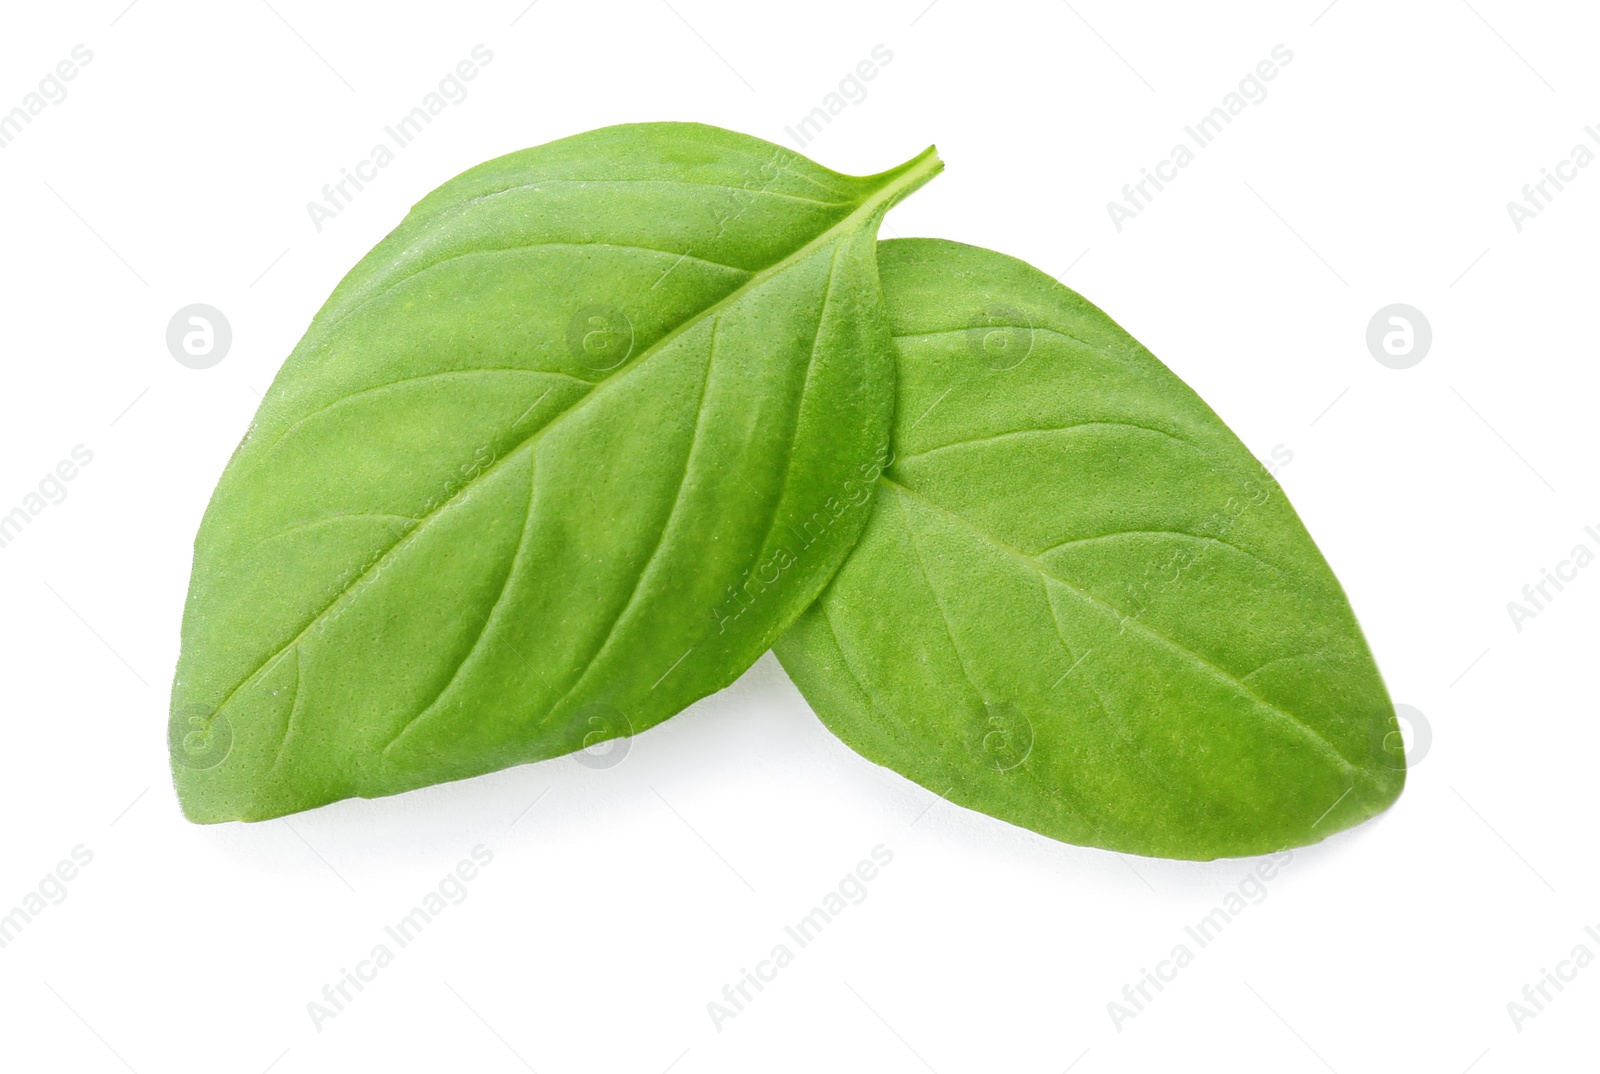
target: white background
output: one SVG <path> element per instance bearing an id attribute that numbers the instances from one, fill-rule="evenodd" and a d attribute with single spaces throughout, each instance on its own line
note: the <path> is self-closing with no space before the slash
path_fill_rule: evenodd
<path id="1" fill-rule="evenodd" d="M 95 459 L 0 557 L 4 695 L 0 913 L 19 903 L 80 843 L 94 859 L 0 954 L 0 1065 L 87 1071 L 753 1071 L 1478 1071 L 1594 1069 L 1600 968 L 1586 968 L 1519 1030 L 1506 1006 L 1581 943 L 1600 956 L 1600 870 L 1595 863 L 1597 565 L 1516 630 L 1505 607 L 1597 527 L 1595 306 L 1600 167 L 1589 167 L 1519 232 L 1505 206 L 1600 124 L 1596 15 L 1584 5 L 1447 0 L 1131 5 L 1092 0 L 848 2 L 461 0 L 448 4 L 99 0 L 7 6 L 0 32 L 0 110 L 8 110 L 80 42 L 95 58 L 0 155 L 0 514 L 81 443 Z M 211 489 L 276 370 L 333 284 L 429 189 L 484 158 L 617 121 L 694 118 L 790 144 L 785 133 L 880 43 L 894 58 L 806 152 L 843 172 L 877 172 L 937 141 L 949 170 L 890 217 L 887 231 L 988 245 L 1031 261 L 1101 304 L 1200 392 L 1259 455 L 1292 450 L 1280 478 L 1349 592 L 1396 700 L 1420 710 L 1432 735 L 1397 806 L 1371 823 L 1304 851 L 1136 1017 L 1116 1026 L 1107 1009 L 1256 866 L 1140 859 L 1058 844 L 952 806 L 855 756 L 825 731 L 768 655 L 735 687 L 636 739 L 622 764 L 595 772 L 566 758 L 376 802 L 352 801 L 266 824 L 195 827 L 181 819 L 167 778 L 165 714 L 193 534 Z M 454 105 L 319 234 L 304 208 L 480 42 L 495 58 Z M 1256 103 L 1120 233 L 1105 209 L 1279 43 L 1294 56 Z M 706 1008 L 878 843 L 895 856 L 867 891 L 736 1018 L 715 1028 Z M 333 1019 L 316 1026 L 307 1008 L 479 843 L 495 856 L 455 904 Z M 233 324 L 233 350 L 212 370 L 180 367 L 163 338 L 173 312 L 195 301 L 216 305 Z M 1433 350 L 1413 369 L 1383 368 L 1364 343 L 1373 312 L 1395 301 L 1417 306 L 1433 324 Z"/>

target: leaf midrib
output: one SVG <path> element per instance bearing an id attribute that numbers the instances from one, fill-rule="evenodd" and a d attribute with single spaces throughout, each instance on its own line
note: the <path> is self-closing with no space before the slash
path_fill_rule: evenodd
<path id="1" fill-rule="evenodd" d="M 808 258 L 811 254 L 854 231 L 938 173 L 943 165 L 931 148 L 913 160 L 875 192 L 860 201 L 858 208 L 776 263 L 758 271 L 723 298 L 667 332 L 633 362 L 621 367 L 502 456 L 460 487 L 455 494 L 422 517 L 326 604 L 295 636 L 259 662 L 222 699 L 212 712 L 220 713 L 282 655 L 299 645 L 329 614 L 415 539 L 431 520 L 452 507 L 513 458 L 536 447 L 543 436 L 608 388 L 645 364 L 706 318 L 715 318 L 751 292 Z"/>
<path id="2" fill-rule="evenodd" d="M 1150 639 L 1170 649 L 1212 675 L 1221 679 L 1244 696 L 1303 732 L 1318 749 L 1351 775 L 1371 781 L 1370 775 L 1354 764 L 1317 731 L 1298 717 L 1260 696 L 1236 675 L 1107 601 L 1090 593 L 1050 570 L 1048 566 L 1036 558 L 982 530 L 956 512 L 885 476 L 880 476 L 879 482 L 892 492 L 905 497 L 947 518 L 997 552 L 1020 563 L 1027 569 L 1063 587 L 1085 602 L 1114 614 Z"/>
<path id="3" fill-rule="evenodd" d="M 825 207 L 843 207 L 851 202 L 823 202 L 761 188 L 749 189 L 722 184 L 660 179 L 568 180 L 553 178 L 543 178 L 529 182 L 518 183 L 472 196 L 463 201 L 441 207 L 432 215 L 415 220 L 416 229 L 437 230 L 450 220 L 462 216 L 475 205 L 507 194 L 551 184 L 576 185 L 604 184 L 693 186 L 700 189 L 725 190 L 797 200 Z M 433 262 L 414 272 L 355 299 L 355 305 L 338 314 L 328 331 L 353 314 L 356 310 L 399 284 L 436 266 L 440 262 Z"/>

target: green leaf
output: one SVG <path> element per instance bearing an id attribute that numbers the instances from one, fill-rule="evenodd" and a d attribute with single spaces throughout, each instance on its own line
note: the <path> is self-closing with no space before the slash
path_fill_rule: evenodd
<path id="1" fill-rule="evenodd" d="M 1097 308 L 1045 275 L 1004 255 L 939 240 L 883 243 L 879 266 L 899 354 L 893 461 L 879 483 L 867 532 L 822 598 L 776 646 L 781 661 L 828 727 L 859 752 L 955 802 L 1064 841 L 1143 854 L 1198 859 L 1260 853 L 1313 842 L 1386 809 L 1402 789 L 1404 763 L 1392 705 L 1344 593 L 1275 481 L 1196 394 Z"/>
<path id="2" fill-rule="evenodd" d="M 767 142 L 696 124 L 613 126 L 487 162 L 435 190 L 341 282 L 282 369 L 220 482 L 199 531 L 169 725 L 175 781 L 186 816 L 200 822 L 264 819 L 352 796 L 378 796 L 558 755 L 651 726 L 735 679 L 811 604 L 859 536 L 869 492 L 857 479 L 884 458 L 893 399 L 893 356 L 876 275 L 876 227 L 889 206 L 941 169 L 933 151 L 870 179 L 842 176 Z"/>

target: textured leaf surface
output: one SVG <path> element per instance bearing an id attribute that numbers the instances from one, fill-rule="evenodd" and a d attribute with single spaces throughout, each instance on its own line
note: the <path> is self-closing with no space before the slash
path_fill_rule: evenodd
<path id="1" fill-rule="evenodd" d="M 887 446 L 894 362 L 875 271 L 875 228 L 889 205 L 939 171 L 933 152 L 872 178 L 843 177 L 773 144 L 705 126 L 649 124 L 609 128 L 503 157 L 466 172 L 427 197 L 336 289 L 278 376 L 215 492 L 198 537 L 169 732 L 175 780 L 186 815 L 197 821 L 268 818 L 350 796 L 376 796 L 553 756 L 649 727 L 735 679 L 811 603 L 853 544 L 866 518 L 866 489 Z"/>
<path id="2" fill-rule="evenodd" d="M 777 645 L 779 658 L 828 727 L 860 753 L 959 803 L 1064 841 L 1144 854 L 1198 859 L 1259 853 L 1313 842 L 1386 809 L 1402 789 L 1404 763 L 1391 702 L 1342 589 L 1274 480 L 1198 396 L 1102 312 L 1034 268 L 996 253 L 938 240 L 884 242 L 879 263 L 899 358 L 893 462 L 880 481 L 867 532 L 823 597 Z"/>

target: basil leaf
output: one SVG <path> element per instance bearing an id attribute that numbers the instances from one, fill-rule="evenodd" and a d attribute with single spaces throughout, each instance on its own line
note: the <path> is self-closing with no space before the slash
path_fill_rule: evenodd
<path id="1" fill-rule="evenodd" d="M 1001 254 L 941 241 L 915 240 L 882 244 L 879 265 L 899 354 L 893 463 L 880 480 L 867 532 L 822 598 L 776 646 L 780 660 L 828 727 L 859 753 L 960 804 L 1061 840 L 1143 854 L 1198 859 L 1260 853 L 1313 842 L 1384 810 L 1402 790 L 1404 763 L 1392 705 L 1344 593 L 1275 481 L 1195 393 L 1099 310 L 1046 275 Z"/>
<path id="2" fill-rule="evenodd" d="M 852 546 L 869 512 L 839 509 L 888 442 L 894 361 L 876 276 L 875 229 L 888 207 L 942 168 L 933 151 L 870 179 L 842 176 L 767 142 L 700 125 L 649 124 L 608 128 L 503 157 L 466 172 L 426 197 L 338 286 L 282 369 L 220 482 L 199 530 L 168 736 L 183 811 L 195 822 L 269 818 L 351 796 L 374 797 L 554 756 L 649 727 L 735 679 L 810 605 Z"/>

